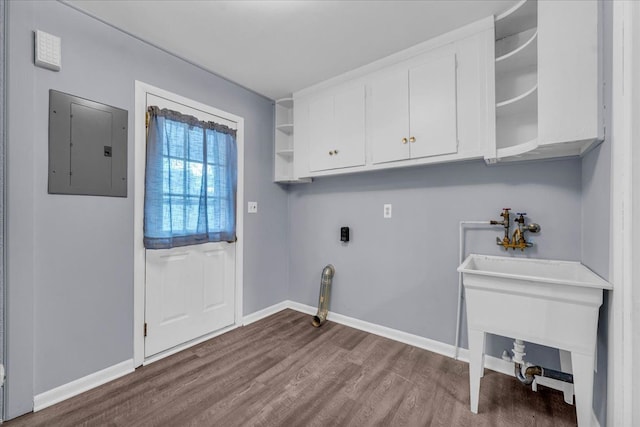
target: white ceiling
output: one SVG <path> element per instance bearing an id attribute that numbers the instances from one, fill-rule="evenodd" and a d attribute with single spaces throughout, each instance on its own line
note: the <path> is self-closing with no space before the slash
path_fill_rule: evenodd
<path id="1" fill-rule="evenodd" d="M 492 14 L 496 15 L 514 5 L 518 0 L 352 1 L 309 0 L 285 1 L 199 1 L 185 0 L 163 1 L 135 0 L 124 1 L 68 0 L 70 4 L 121 29 L 251 90 L 272 99 L 288 96 L 293 92 L 312 85 Z"/>

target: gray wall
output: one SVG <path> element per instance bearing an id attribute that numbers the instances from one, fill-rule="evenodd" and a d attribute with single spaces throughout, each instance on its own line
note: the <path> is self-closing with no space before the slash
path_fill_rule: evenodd
<path id="1" fill-rule="evenodd" d="M 580 160 L 574 159 L 487 167 L 482 161 L 394 170 L 319 179 L 308 185 L 292 187 L 290 198 L 290 299 L 314 306 L 317 302 L 320 274 L 323 266 L 331 262 L 336 268 L 331 304 L 332 311 L 449 344 L 454 344 L 457 300 L 458 221 L 499 219 L 501 208 L 508 207 L 528 213 L 529 220 L 540 224 L 543 231 L 530 237 L 536 245 L 524 254 L 509 252 L 508 256 L 519 256 L 579 260 L 581 255 L 581 183 Z M 494 242 L 503 230 L 496 228 L 466 232 L 466 253 L 505 254 Z M 527 360 L 550 367 L 559 366 L 557 351 L 546 351 L 539 346 L 527 345 Z M 512 348 L 511 340 L 494 338 L 487 345 L 491 353 L 499 357 L 504 348 Z M 339 242 L 339 226 L 351 226 L 351 242 L 345 245 Z M 382 219 L 384 203 L 393 203 L 393 219 Z M 466 347 L 466 321 L 462 325 L 462 346 Z"/>
<path id="2" fill-rule="evenodd" d="M 140 80 L 238 115 L 245 118 L 245 195 L 247 200 L 257 200 L 260 205 L 260 214 L 245 217 L 244 313 L 249 313 L 287 299 L 287 290 L 287 195 L 284 189 L 271 183 L 273 156 L 273 109 L 272 102 L 111 28 L 59 2 L 16 2 L 9 3 L 9 37 L 7 177 L 8 318 L 7 325 L 8 354 L 7 415 L 11 418 L 31 410 L 33 396 L 131 358 L 133 354 L 133 178 L 134 80 Z M 51 88 L 129 110 L 129 182 L 127 198 L 49 195 L 47 191 L 48 92 Z M 53 72 L 33 66 L 33 34 L 37 28 L 62 37 L 62 72 Z"/>

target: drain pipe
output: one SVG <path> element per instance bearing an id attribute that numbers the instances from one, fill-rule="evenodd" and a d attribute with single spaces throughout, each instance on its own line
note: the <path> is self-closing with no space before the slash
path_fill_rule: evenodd
<path id="1" fill-rule="evenodd" d="M 322 271 L 318 310 L 317 314 L 313 316 L 311 324 L 315 327 L 319 327 L 326 322 L 328 311 L 328 307 L 332 280 L 335 273 L 335 268 L 329 263 Z"/>
<path id="2" fill-rule="evenodd" d="M 515 363 L 515 376 L 522 384 L 531 385 L 535 379 L 534 376 L 541 376 L 554 379 L 562 382 L 573 383 L 573 375 L 568 373 L 563 372 L 538 366 L 531 366 L 524 368 L 522 364 Z"/>
<path id="3" fill-rule="evenodd" d="M 460 331 L 462 303 L 462 291 L 463 287 L 462 274 L 460 271 L 458 277 L 457 315 L 456 319 L 455 342 L 455 349 L 454 358 L 458 360 L 459 351 Z M 491 225 L 491 221 L 459 221 L 459 260 L 458 265 L 462 264 L 465 251 L 464 248 L 464 227 L 467 225 L 481 225 L 486 226 Z"/>
<path id="4" fill-rule="evenodd" d="M 573 375 L 559 371 L 538 366 L 531 366 L 525 367 L 524 359 L 523 358 L 525 354 L 524 351 L 525 346 L 523 340 L 515 339 L 513 351 L 514 355 L 513 358 L 515 374 L 516 378 L 524 385 L 531 385 L 535 379 L 535 376 L 542 376 L 569 383 L 573 383 Z"/>

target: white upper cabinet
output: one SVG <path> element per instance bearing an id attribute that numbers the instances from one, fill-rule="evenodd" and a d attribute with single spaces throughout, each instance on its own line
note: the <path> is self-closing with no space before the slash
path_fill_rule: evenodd
<path id="1" fill-rule="evenodd" d="M 318 171 L 359 166 L 365 165 L 365 87 L 361 84 L 353 84 L 319 96 L 310 100 L 308 108 L 309 148 L 309 171 Z"/>
<path id="2" fill-rule="evenodd" d="M 566 156 L 578 156 L 603 139 L 603 113 L 599 23 L 601 2 L 580 0 L 562 1 L 548 1 L 524 0 L 496 18 L 495 70 L 496 126 L 495 148 L 486 158 L 487 162 L 527 160 Z"/>
<path id="3" fill-rule="evenodd" d="M 372 161 L 378 163 L 430 156 L 455 153 L 457 148 L 456 75 L 455 53 L 448 49 L 449 53 L 443 56 L 437 56 L 422 64 L 381 76 L 371 82 L 371 127 Z"/>
<path id="4" fill-rule="evenodd" d="M 549 1 L 523 0 L 496 18 L 491 16 L 293 94 L 296 132 L 292 171 L 295 179 L 319 176 L 483 158 L 489 163 L 581 155 L 604 138 L 603 109 L 601 14 L 602 2 L 587 0 L 559 0 Z M 286 143 L 280 157 L 290 156 Z"/>
<path id="5" fill-rule="evenodd" d="M 487 18 L 309 88 L 293 93 L 296 132 L 294 164 L 294 176 L 299 177 L 311 177 L 470 159 L 485 158 L 491 147 L 489 141 L 493 141 L 495 105 L 493 90 L 494 17 Z"/>

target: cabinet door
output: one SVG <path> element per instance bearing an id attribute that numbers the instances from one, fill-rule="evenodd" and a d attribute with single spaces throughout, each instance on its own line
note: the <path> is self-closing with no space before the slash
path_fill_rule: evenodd
<path id="1" fill-rule="evenodd" d="M 422 65 L 409 69 L 409 84 L 410 114 L 409 118 L 411 143 L 411 158 L 457 153 L 456 70 L 455 54 L 448 55 L 434 59 Z"/>
<path id="2" fill-rule="evenodd" d="M 408 76 L 406 69 L 397 72 L 383 76 L 371 82 L 371 112 L 370 116 L 371 122 L 371 136 L 370 140 L 372 145 L 371 151 L 373 163 L 379 163 L 408 159 L 410 154 L 408 139 L 409 121 Z"/>
<path id="3" fill-rule="evenodd" d="M 312 101 L 309 106 L 310 144 L 311 142 L 309 163 L 311 171 L 317 171 L 365 165 L 365 90 L 364 85 L 354 85 L 328 95 L 322 96 Z"/>

